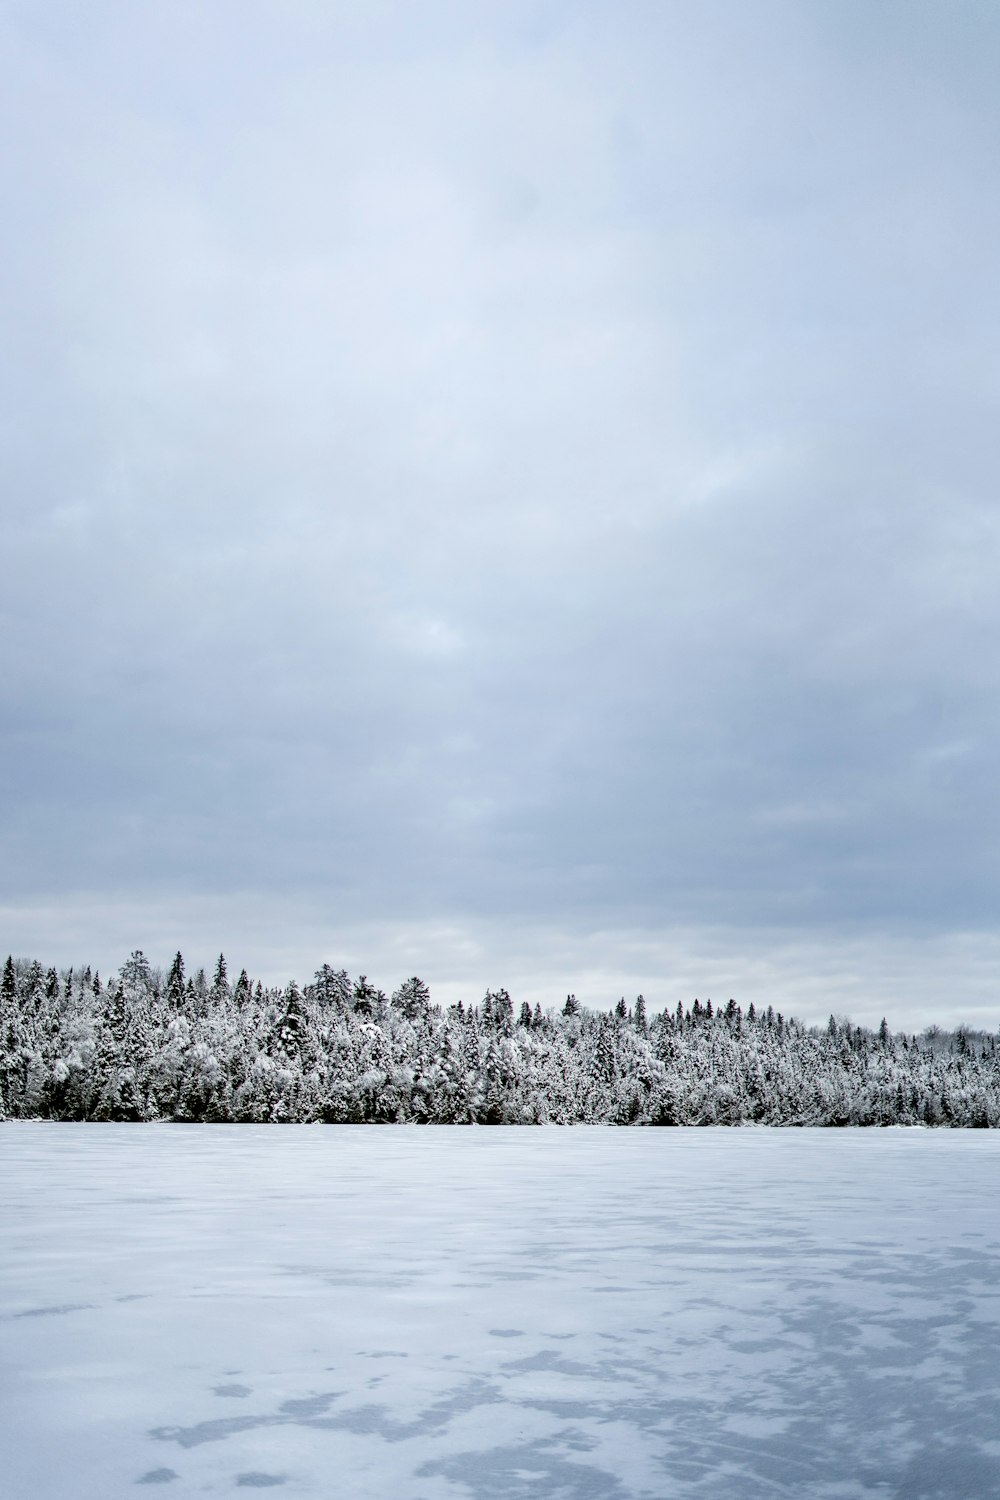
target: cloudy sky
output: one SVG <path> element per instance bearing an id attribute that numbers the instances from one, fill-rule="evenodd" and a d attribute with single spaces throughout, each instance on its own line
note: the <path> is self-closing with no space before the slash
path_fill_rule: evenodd
<path id="1" fill-rule="evenodd" d="M 602 1003 L 643 990 L 652 1007 L 697 995 L 773 1002 L 808 1018 L 1000 1021 L 1000 513 L 997 405 L 1000 394 L 1000 10 L 989 0 L 882 0 L 469 3 L 291 0 L 145 5 L 7 0 L 0 44 L 0 521 L 0 941 L 5 951 L 114 969 L 132 947 L 207 964 L 219 950 L 264 978 L 306 977 L 324 959 L 391 986 L 415 970 L 442 1000 L 506 983 L 516 998 Z"/>

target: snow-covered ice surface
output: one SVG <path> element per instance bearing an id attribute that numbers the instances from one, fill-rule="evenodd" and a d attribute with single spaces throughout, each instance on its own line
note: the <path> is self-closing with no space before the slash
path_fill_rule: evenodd
<path id="1" fill-rule="evenodd" d="M 109 1500 L 156 1491 L 173 1497 L 266 1489 L 329 1500 L 600 1500 L 788 1497 L 978 1500 L 1000 1495 L 1000 1134 L 976 1132 L 141 1126 L 13 1122 L 0 1127 L 0 1492 L 14 1500 Z"/>

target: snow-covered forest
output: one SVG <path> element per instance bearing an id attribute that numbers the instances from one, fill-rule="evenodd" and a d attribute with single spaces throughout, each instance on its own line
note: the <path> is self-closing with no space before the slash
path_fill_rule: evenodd
<path id="1" fill-rule="evenodd" d="M 436 1007 L 420 978 L 407 979 L 389 998 L 366 979 L 324 965 L 309 984 L 268 989 L 243 972 L 233 982 L 221 955 L 211 981 L 202 970 L 189 979 L 179 952 L 166 975 L 137 950 L 105 984 L 91 969 L 61 971 L 8 957 L 0 983 L 0 1107 L 7 1116 L 78 1120 L 522 1123 L 853 1125 L 917 1124 L 984 1127 L 1000 1125 L 1000 1069 L 995 1036 L 966 1029 L 894 1035 L 884 1022 L 876 1033 L 832 1016 L 826 1028 L 812 1028 L 778 1013 L 698 1001 L 650 1017 L 642 997 L 608 1011 L 588 1011 L 570 995 L 560 1009 L 516 1007 L 505 990 L 489 991 L 479 1004 Z"/>

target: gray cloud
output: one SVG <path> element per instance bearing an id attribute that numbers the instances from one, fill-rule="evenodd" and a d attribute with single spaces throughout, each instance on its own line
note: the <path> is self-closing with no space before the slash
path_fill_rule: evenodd
<path id="1" fill-rule="evenodd" d="M 989 5 L 756 5 L 420 7 L 256 3 L 238 8 L 14 7 L 2 57 L 7 221 L 0 295 L 3 505 L 1 898 L 15 951 L 52 915 L 46 953 L 59 951 L 80 910 L 124 951 L 188 899 L 229 901 L 224 925 L 253 961 L 262 916 L 306 901 L 337 912 L 329 937 L 350 950 L 360 933 L 425 932 L 430 970 L 436 933 L 469 931 L 495 971 L 533 923 L 532 962 L 604 932 L 609 954 L 646 941 L 665 964 L 668 927 L 717 935 L 693 945 L 754 972 L 761 940 L 779 952 L 915 953 L 928 941 L 991 954 L 997 904 L 997 330 L 995 162 L 1000 116 L 989 68 L 1000 20 Z"/>

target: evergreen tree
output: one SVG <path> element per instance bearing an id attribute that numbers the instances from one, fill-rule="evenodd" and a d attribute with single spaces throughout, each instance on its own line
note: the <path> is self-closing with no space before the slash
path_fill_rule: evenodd
<path id="1" fill-rule="evenodd" d="M 276 1041 L 278 1049 L 289 1057 L 297 1056 L 302 1046 L 306 1028 L 307 1018 L 300 991 L 295 981 L 291 981 L 286 988 L 284 998 L 284 1012 L 278 1024 Z"/>
<path id="2" fill-rule="evenodd" d="M 351 1008 L 352 1001 L 352 989 L 349 977 L 345 970 L 336 971 L 325 962 L 315 974 L 313 988 L 317 1001 L 325 1007 L 335 1007 L 343 1012 Z"/>
<path id="3" fill-rule="evenodd" d="M 211 989 L 211 997 L 217 1001 L 229 996 L 229 988 L 226 961 L 224 955 L 220 953 L 217 963 Z"/>
<path id="4" fill-rule="evenodd" d="M 392 1003 L 410 1022 L 418 1022 L 427 1018 L 430 1007 L 430 991 L 426 983 L 414 975 L 402 984 L 392 995 Z"/>
<path id="5" fill-rule="evenodd" d="M 141 950 L 134 950 L 122 966 L 120 976 L 121 983 L 132 993 L 148 994 L 153 988 L 153 978 L 150 964 Z"/>
<path id="6" fill-rule="evenodd" d="M 378 993 L 375 986 L 369 982 L 366 975 L 361 975 L 354 985 L 353 995 L 354 1007 L 355 1012 L 367 1016 L 373 1016 Z"/>
<path id="7" fill-rule="evenodd" d="M 103 1020 L 116 1045 L 125 1041 L 129 1018 L 129 1008 L 125 989 L 120 980 L 114 978 L 108 984 L 104 998 L 103 1011 Z"/>
<path id="8" fill-rule="evenodd" d="M 596 1051 L 595 1056 L 595 1071 L 598 1078 L 609 1084 L 614 1080 L 617 1074 L 617 1053 L 615 1041 L 615 1029 L 610 1016 L 602 1015 L 599 1019 Z"/>
<path id="9" fill-rule="evenodd" d="M 483 1017 L 487 1024 L 491 1024 L 501 1033 L 509 1035 L 513 1028 L 513 1004 L 510 996 L 506 989 L 501 988 L 495 992 L 488 990 L 483 1003 Z"/>
<path id="10" fill-rule="evenodd" d="M 166 990 L 166 998 L 168 1006 L 174 1011 L 178 1011 L 183 1008 L 185 993 L 185 973 L 183 956 L 178 949 L 168 972 Z"/>

